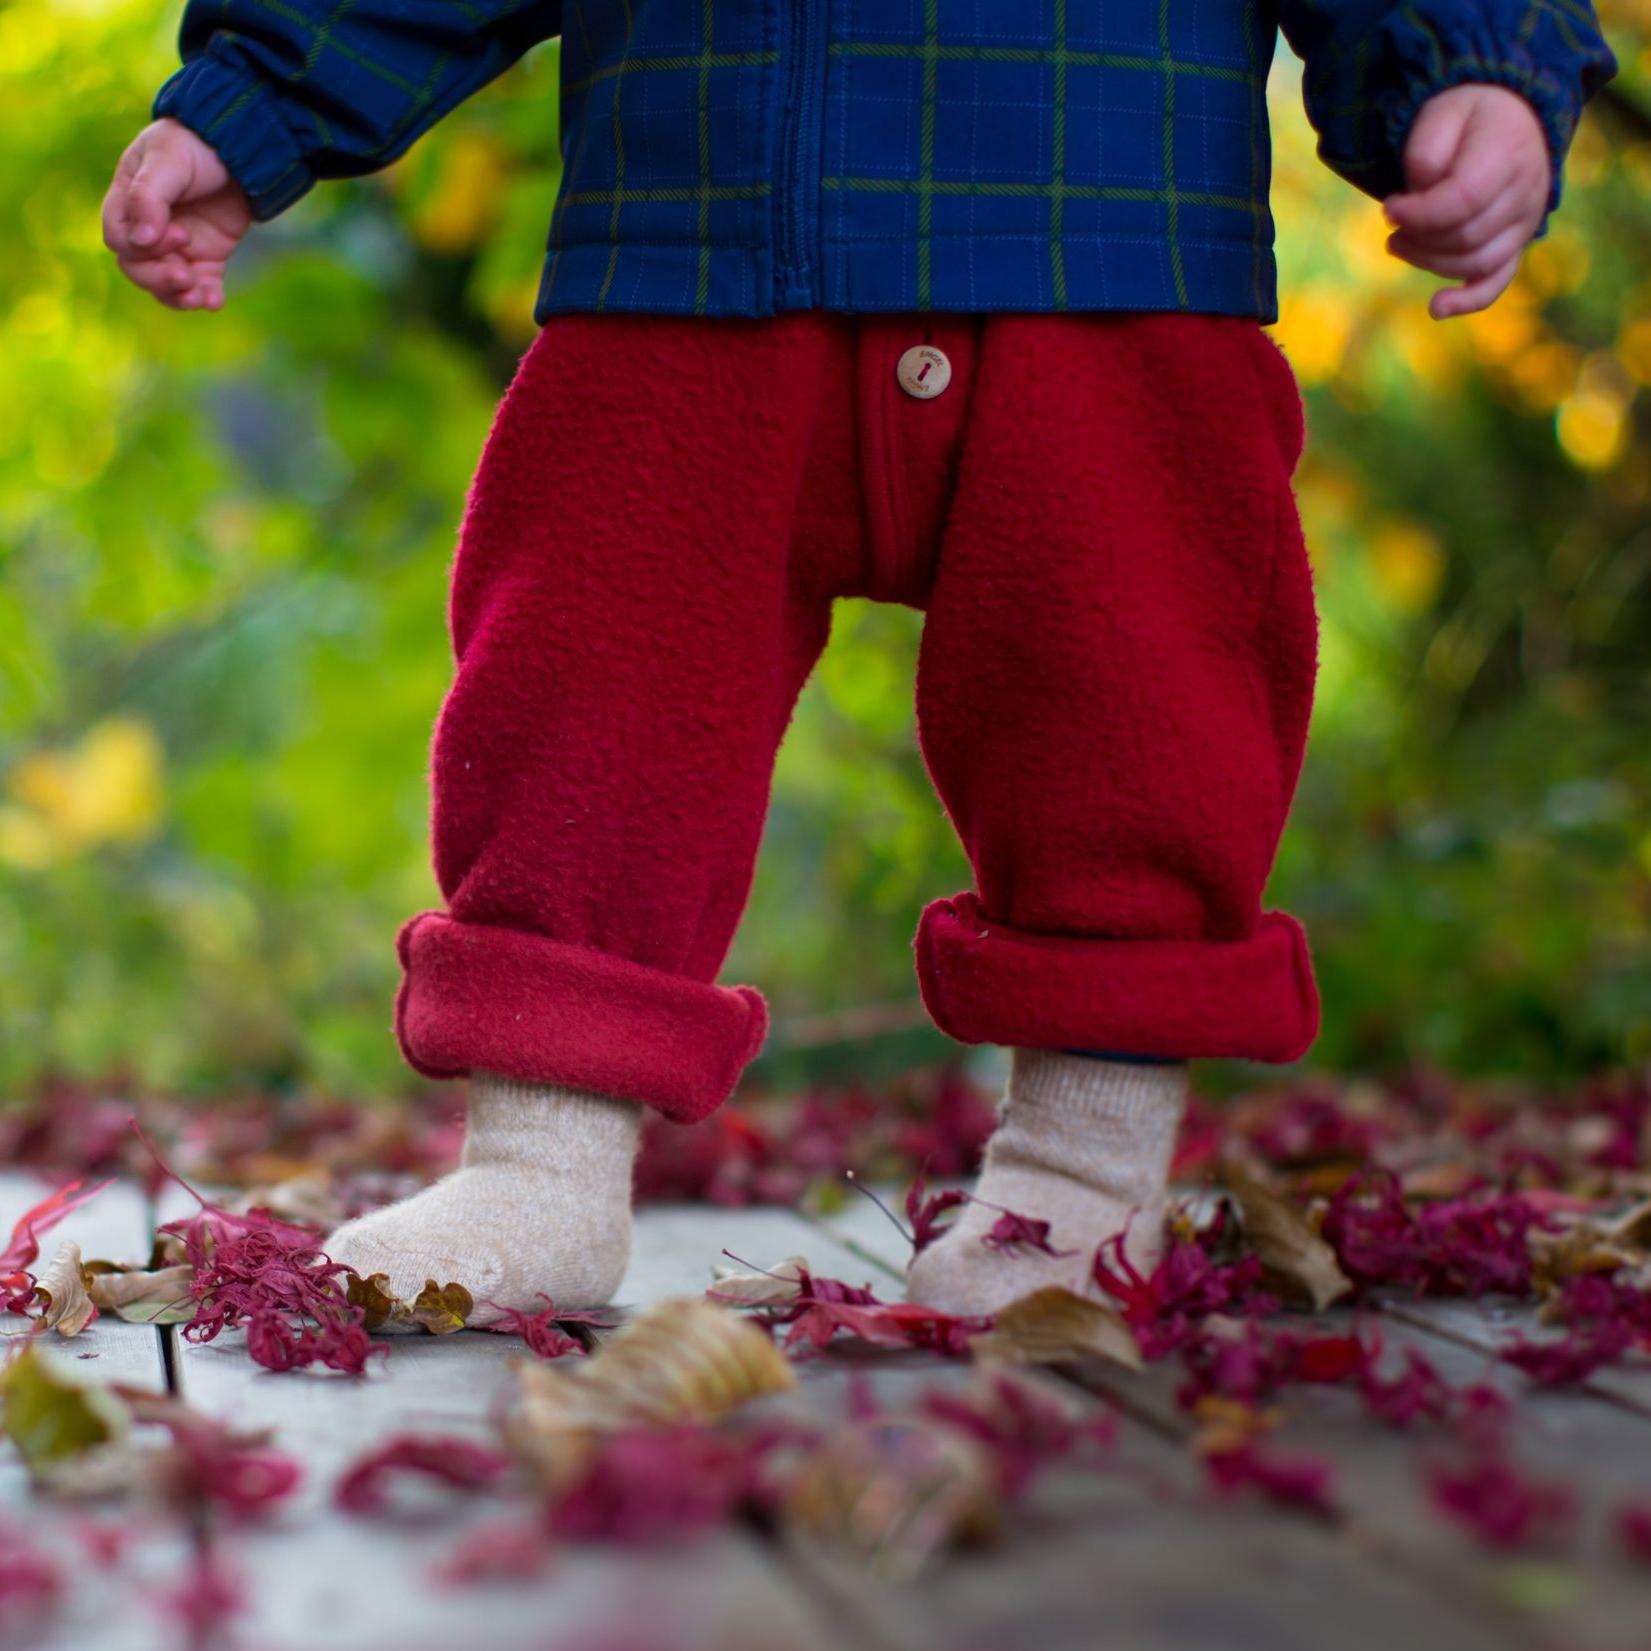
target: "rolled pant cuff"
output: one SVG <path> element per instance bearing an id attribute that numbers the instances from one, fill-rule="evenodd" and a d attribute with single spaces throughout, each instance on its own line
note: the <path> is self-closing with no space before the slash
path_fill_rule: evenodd
<path id="1" fill-rule="evenodd" d="M 426 1076 L 451 1079 L 480 1068 L 528 1082 L 559 1084 L 644 1103 L 680 1122 L 698 1121 L 726 1100 L 765 1036 L 768 1015 L 761 995 L 750 987 L 718 987 L 657 970 L 621 957 L 512 929 L 460 922 L 440 912 L 425 912 L 405 924 L 396 943 L 404 974 L 396 1005 L 396 1034 L 408 1063 Z"/>
<path id="2" fill-rule="evenodd" d="M 924 912 L 916 940 L 918 978 L 926 1006 L 939 1028 L 960 1041 L 1037 1048 L 1093 1048 L 1175 1058 L 1237 1058 L 1287 1063 L 1303 1056 L 1319 1030 L 1319 1005 L 1303 930 L 1284 913 L 1266 912 L 1252 935 L 1233 941 L 1090 939 L 1015 931 L 984 918 L 977 896 L 967 893 L 931 904 Z"/>

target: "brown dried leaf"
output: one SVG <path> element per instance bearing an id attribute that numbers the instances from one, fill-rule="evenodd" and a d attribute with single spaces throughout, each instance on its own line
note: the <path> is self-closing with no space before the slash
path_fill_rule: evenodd
<path id="1" fill-rule="evenodd" d="M 803 1274 L 813 1272 L 805 1257 L 791 1256 L 782 1261 L 767 1273 L 753 1272 L 719 1266 L 714 1271 L 714 1283 L 706 1293 L 707 1299 L 721 1305 L 743 1308 L 785 1305 L 795 1300 L 801 1292 Z"/>
<path id="2" fill-rule="evenodd" d="M 1341 1269 L 1331 1246 L 1314 1232 L 1302 1214 L 1241 1167 L 1229 1163 L 1223 1171 L 1223 1181 L 1238 1203 L 1245 1233 L 1262 1264 L 1265 1283 L 1282 1296 L 1321 1311 L 1352 1291 L 1353 1285 Z"/>
<path id="3" fill-rule="evenodd" d="M 1603 1235 L 1611 1243 L 1630 1251 L 1643 1258 L 1651 1254 L 1651 1200 L 1647 1200 L 1632 1208 L 1603 1229 Z"/>
<path id="4" fill-rule="evenodd" d="M 958 1543 L 990 1534 L 999 1514 L 991 1461 L 980 1447 L 956 1431 L 915 1417 L 870 1419 L 838 1428 L 814 1449 L 786 1485 L 781 1517 L 791 1538 L 856 1563 L 882 1582 L 908 1582 L 921 1573 L 937 1556 Z"/>
<path id="5" fill-rule="evenodd" d="M 42 1318 L 43 1325 L 66 1337 L 74 1337 L 89 1323 L 95 1312 L 95 1304 L 87 1292 L 79 1247 L 73 1241 L 62 1241 L 37 1282 L 37 1290 L 46 1302 Z"/>
<path id="6" fill-rule="evenodd" d="M 363 1326 L 370 1332 L 377 1329 L 396 1314 L 398 1309 L 403 1307 L 388 1289 L 388 1274 L 376 1273 L 365 1278 L 352 1273 L 344 1279 L 349 1304 L 362 1308 L 364 1315 Z"/>
<path id="7" fill-rule="evenodd" d="M 549 1485 L 561 1482 L 583 1457 L 590 1434 L 634 1426 L 667 1426 L 713 1422 L 760 1395 L 789 1388 L 795 1381 L 791 1366 L 766 1334 L 733 1311 L 699 1300 L 672 1300 L 648 1309 L 583 1360 L 519 1365 L 516 1402 L 504 1425 L 507 1439 Z"/>
<path id="8" fill-rule="evenodd" d="M 1539 1294 L 1550 1295 L 1564 1280 L 1589 1274 L 1615 1272 L 1635 1259 L 1631 1250 L 1612 1241 L 1607 1231 L 1588 1221 L 1579 1221 L 1560 1233 L 1532 1231 L 1527 1240 L 1532 1255 Z"/>
<path id="9" fill-rule="evenodd" d="M 197 1306 L 192 1294 L 193 1268 L 184 1263 L 153 1270 L 93 1270 L 108 1264 L 92 1263 L 86 1268 L 88 1292 L 94 1305 L 129 1322 L 156 1324 L 184 1322 L 193 1317 Z"/>
<path id="10" fill-rule="evenodd" d="M 416 1324 L 436 1335 L 448 1335 L 463 1329 L 474 1307 L 474 1300 L 470 1292 L 456 1280 L 440 1286 L 434 1279 L 429 1279 L 410 1306 L 396 1301 L 393 1315 L 398 1322 Z"/>
<path id="11" fill-rule="evenodd" d="M 1127 1323 L 1111 1308 L 1056 1285 L 1032 1292 L 998 1311 L 992 1331 L 974 1338 L 969 1345 L 972 1356 L 1000 1359 L 1014 1363 L 1055 1364 L 1097 1357 L 1137 1370 L 1143 1364 L 1138 1343 Z"/>

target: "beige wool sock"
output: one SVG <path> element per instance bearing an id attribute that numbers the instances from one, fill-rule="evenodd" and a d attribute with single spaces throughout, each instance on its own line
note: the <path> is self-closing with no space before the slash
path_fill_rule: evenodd
<path id="1" fill-rule="evenodd" d="M 628 1263 L 631 1235 L 632 1172 L 642 1124 L 642 1106 L 560 1086 L 523 1083 L 485 1072 L 472 1078 L 465 1142 L 459 1168 L 408 1199 L 340 1226 L 325 1244 L 326 1254 L 365 1275 L 388 1274 L 392 1293 L 410 1302 L 429 1279 L 462 1282 L 477 1301 L 471 1324 L 487 1323 L 500 1317 L 487 1306 L 542 1310 L 541 1292 L 563 1309 L 603 1306 L 613 1298 Z"/>
<path id="2" fill-rule="evenodd" d="M 1090 1263 L 1098 1245 L 1128 1228 L 1125 1253 L 1139 1266 L 1150 1267 L 1160 1250 L 1167 1177 L 1187 1093 L 1187 1067 L 1110 1061 L 1053 1051 L 1016 1049 L 997 1130 L 987 1147 L 973 1202 L 964 1205 L 946 1234 L 914 1258 L 908 1271 L 907 1300 L 961 1314 L 988 1314 L 1037 1289 L 1055 1285 L 1094 1295 Z M 1000 1250 L 984 1242 L 1002 1210 L 1050 1223 L 1050 1246 L 1073 1253 L 1055 1258 L 1022 1245 Z"/>

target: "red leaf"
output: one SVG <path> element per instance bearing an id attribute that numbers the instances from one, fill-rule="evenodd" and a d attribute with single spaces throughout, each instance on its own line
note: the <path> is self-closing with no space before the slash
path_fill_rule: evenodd
<path id="1" fill-rule="evenodd" d="M 436 1567 L 437 1581 L 459 1587 L 490 1581 L 530 1581 L 542 1576 L 556 1552 L 547 1532 L 538 1523 L 487 1524 L 468 1533 Z"/>
<path id="2" fill-rule="evenodd" d="M 588 1342 L 562 1328 L 566 1324 L 588 1326 L 594 1330 L 611 1328 L 611 1323 L 602 1321 L 596 1314 L 588 1312 L 564 1312 L 556 1308 L 550 1297 L 540 1292 L 540 1299 L 547 1305 L 534 1315 L 517 1308 L 506 1308 L 490 1302 L 489 1306 L 503 1315 L 503 1319 L 480 1327 L 493 1332 L 520 1335 L 530 1351 L 543 1360 L 551 1360 L 569 1355 L 586 1355 L 590 1350 Z"/>
<path id="3" fill-rule="evenodd" d="M 1415 1349 L 1406 1349 L 1402 1370 L 1395 1376 L 1385 1377 L 1379 1373 L 1374 1357 L 1363 1374 L 1361 1387 L 1366 1413 L 1390 1426 L 1404 1428 L 1421 1419 L 1442 1420 L 1450 1413 L 1453 1395 L 1450 1389 L 1429 1360 Z"/>
<path id="4" fill-rule="evenodd" d="M 1536 1386 L 1543 1387 L 1571 1386 L 1587 1380 L 1599 1369 L 1616 1361 L 1635 1344 L 1632 1331 L 1623 1326 L 1605 1325 L 1576 1330 L 1560 1338 L 1536 1341 L 1520 1336 L 1499 1351 L 1501 1360 L 1521 1370 Z"/>
<path id="5" fill-rule="evenodd" d="M 232 1427 L 192 1409 L 175 1398 L 124 1386 L 115 1389 L 138 1421 L 164 1427 L 171 1435 L 175 1449 L 168 1464 L 169 1490 L 175 1500 L 190 1504 L 208 1503 L 238 1518 L 256 1518 L 295 1491 L 303 1475 L 298 1460 L 268 1445 L 263 1436 L 238 1433 Z"/>
<path id="6" fill-rule="evenodd" d="M 283 1371 L 319 1364 L 345 1374 L 362 1375 L 374 1350 L 364 1327 L 365 1311 L 351 1304 L 341 1279 L 350 1269 L 327 1259 L 310 1231 L 257 1208 L 241 1216 L 212 1205 L 166 1164 L 134 1120 L 131 1124 L 161 1170 L 194 1198 L 201 1209 L 196 1216 L 166 1224 L 159 1231 L 179 1237 L 194 1273 L 191 1290 L 199 1305 L 193 1318 L 183 1327 L 186 1339 L 207 1343 L 227 1329 L 245 1326 L 249 1356 L 268 1369 Z"/>
<path id="7" fill-rule="evenodd" d="M 1614 1524 L 1619 1541 L 1631 1557 L 1646 1565 L 1651 1565 L 1651 1502 L 1634 1502 L 1622 1505 L 1616 1512 Z"/>
<path id="8" fill-rule="evenodd" d="M 65 1590 L 65 1579 L 58 1562 L 34 1546 L 22 1532 L 7 1521 L 0 1523 L 0 1635 L 9 1643 L 22 1643 L 38 1632 L 57 1606 Z"/>
<path id="9" fill-rule="evenodd" d="M 988 1452 L 1002 1496 L 1012 1501 L 1021 1496 L 1044 1469 L 1054 1464 L 1075 1465 L 1111 1447 L 1117 1435 L 1116 1418 L 1109 1412 L 1091 1416 L 1075 1415 L 1024 1380 L 997 1373 L 978 1395 L 936 1389 L 920 1394 L 919 1407 L 927 1416 L 967 1435 Z"/>
<path id="10" fill-rule="evenodd" d="M 1253 1440 L 1205 1453 L 1204 1460 L 1210 1483 L 1223 1496 L 1253 1491 L 1272 1501 L 1330 1517 L 1335 1511 L 1331 1497 L 1334 1477 L 1331 1464 L 1316 1458 L 1264 1454 Z"/>
<path id="11" fill-rule="evenodd" d="M 1048 1221 L 1025 1216 L 1004 1209 L 981 1241 L 989 1247 L 1000 1251 L 1023 1247 L 1053 1257 L 1073 1256 L 1077 1251 L 1054 1249 L 1050 1242 L 1051 1225 Z"/>
<path id="12" fill-rule="evenodd" d="M 1278 1301 L 1260 1289 L 1261 1262 L 1252 1254 L 1233 1264 L 1215 1264 L 1205 1246 L 1219 1242 L 1225 1226 L 1225 1213 L 1195 1242 L 1170 1233 L 1164 1250 L 1150 1275 L 1143 1275 L 1126 1254 L 1126 1232 L 1099 1246 L 1092 1265 L 1096 1284 L 1119 1303 L 1120 1312 L 1135 1333 L 1146 1359 L 1156 1359 L 1187 1344 L 1196 1334 L 1196 1321 L 1215 1313 L 1251 1318 L 1276 1310 Z"/>
<path id="13" fill-rule="evenodd" d="M 483 1491 L 495 1485 L 511 1467 L 510 1457 L 494 1449 L 454 1436 L 400 1434 L 356 1461 L 338 1481 L 333 1495 L 336 1506 L 357 1516 L 382 1514 L 388 1506 L 388 1484 L 397 1475 L 412 1473 L 433 1479 L 460 1491 Z"/>
<path id="14" fill-rule="evenodd" d="M 1431 1463 L 1426 1470 L 1426 1483 L 1433 1505 L 1442 1515 L 1467 1529 L 1488 1546 L 1504 1550 L 1556 1545 L 1568 1532 L 1574 1515 L 1574 1499 L 1565 1487 L 1528 1478 L 1513 1462 L 1495 1451 L 1478 1451 L 1463 1463 Z"/>
<path id="15" fill-rule="evenodd" d="M 224 1561 L 215 1544 L 203 1536 L 194 1543 L 187 1572 L 181 1582 L 160 1596 L 160 1604 L 175 1618 L 188 1636 L 186 1643 L 191 1647 L 219 1644 L 226 1626 L 244 1609 L 246 1594 L 243 1581 Z"/>
<path id="16" fill-rule="evenodd" d="M 761 1499 L 762 1460 L 780 1434 L 729 1435 L 697 1427 L 625 1430 L 602 1436 L 593 1452 L 547 1512 L 547 1530 L 558 1538 L 639 1544 L 689 1536 L 727 1522 L 742 1505 Z"/>
<path id="17" fill-rule="evenodd" d="M 910 1227 L 914 1255 L 921 1253 L 949 1230 L 949 1223 L 942 1223 L 942 1218 L 968 1201 L 968 1195 L 961 1190 L 953 1189 L 934 1194 L 926 1194 L 926 1172 L 919 1171 L 906 1194 L 905 1207 Z"/>
<path id="18" fill-rule="evenodd" d="M 39 1257 L 39 1238 L 74 1210 L 83 1206 L 113 1183 L 105 1181 L 85 1192 L 79 1192 L 84 1182 L 74 1179 L 26 1211 L 15 1223 L 5 1249 L 0 1254 L 0 1283 L 12 1287 L 21 1287 L 23 1273 Z"/>
<path id="19" fill-rule="evenodd" d="M 1347 1180 L 1332 1197 L 1321 1229 L 1346 1274 L 1361 1286 L 1399 1286 L 1424 1294 L 1474 1297 L 1493 1291 L 1528 1297 L 1534 1285 L 1529 1233 L 1547 1227 L 1547 1218 L 1523 1194 L 1479 1194 L 1408 1208 L 1398 1177 L 1388 1170 L 1371 1170 Z"/>
<path id="20" fill-rule="evenodd" d="M 863 1304 L 815 1297 L 793 1320 L 784 1344 L 789 1347 L 804 1339 L 818 1349 L 827 1345 L 840 1330 L 876 1346 L 921 1348 L 953 1357 L 967 1356 L 970 1340 L 992 1328 L 991 1316 L 963 1317 L 914 1303 L 885 1304 L 872 1300 Z"/>

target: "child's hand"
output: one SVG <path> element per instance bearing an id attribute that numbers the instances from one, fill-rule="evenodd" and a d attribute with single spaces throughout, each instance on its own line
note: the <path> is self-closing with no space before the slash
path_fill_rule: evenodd
<path id="1" fill-rule="evenodd" d="M 221 308 L 225 263 L 254 221 L 247 198 L 212 148 L 181 123 L 164 118 L 146 127 L 123 153 L 102 207 L 103 238 L 129 280 L 175 310 Z"/>
<path id="2" fill-rule="evenodd" d="M 1426 101 L 1413 126 L 1403 155 L 1408 191 L 1389 196 L 1383 206 L 1395 230 L 1387 242 L 1391 253 L 1420 268 L 1464 284 L 1435 293 L 1428 308 L 1437 321 L 1486 309 L 1512 281 L 1523 251 L 1541 224 L 1552 182 L 1550 153 L 1541 125 L 1531 105 L 1517 93 L 1493 84 L 1456 86 Z"/>

